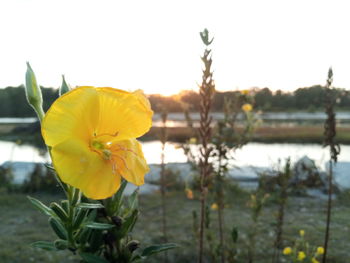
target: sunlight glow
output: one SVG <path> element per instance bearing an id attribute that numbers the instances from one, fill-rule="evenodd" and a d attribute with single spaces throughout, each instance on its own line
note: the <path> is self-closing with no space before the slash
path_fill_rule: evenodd
<path id="1" fill-rule="evenodd" d="M 245 89 L 255 86 L 275 89 L 290 90 L 316 84 L 323 84 L 329 65 L 334 68 L 334 86 L 350 88 L 350 39 L 348 35 L 348 27 L 350 20 L 346 1 L 280 1 L 276 0 L 258 1 L 141 1 L 101 1 L 79 0 L 72 1 L 20 0 L 0 1 L 0 18 L 2 41 L 0 49 L 0 87 L 12 85 L 16 86 L 24 82 L 25 61 L 30 61 L 41 85 L 57 87 L 61 84 L 61 74 L 65 74 L 67 81 L 73 86 L 80 85 L 111 86 L 128 90 L 144 89 L 146 93 L 174 94 L 182 90 L 196 89 L 201 77 L 201 63 L 200 58 L 203 48 L 198 32 L 206 26 L 215 38 L 213 45 L 214 68 L 217 90 Z"/>

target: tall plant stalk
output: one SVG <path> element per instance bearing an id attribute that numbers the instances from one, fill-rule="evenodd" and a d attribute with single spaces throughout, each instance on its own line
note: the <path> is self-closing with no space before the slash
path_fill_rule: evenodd
<path id="1" fill-rule="evenodd" d="M 328 179 L 328 193 L 327 212 L 326 227 L 324 243 L 324 252 L 322 262 L 326 263 L 327 260 L 328 244 L 330 233 L 331 214 L 332 206 L 333 180 L 333 166 L 337 161 L 337 156 L 340 152 L 340 146 L 335 142 L 336 130 L 336 122 L 334 110 L 335 99 L 332 93 L 332 89 L 333 73 L 331 67 L 328 72 L 328 76 L 327 83 L 325 89 L 325 110 L 327 117 L 324 127 L 324 147 L 330 146 L 329 174 Z"/>
<path id="2" fill-rule="evenodd" d="M 161 117 L 162 117 L 162 126 L 160 134 L 160 139 L 162 144 L 161 149 L 161 162 L 160 183 L 161 202 L 162 218 L 162 226 L 163 240 L 166 244 L 167 240 L 167 232 L 166 211 L 166 203 L 165 198 L 166 190 L 165 169 L 165 147 L 167 139 L 167 130 L 166 126 L 167 118 L 167 113 L 165 109 L 163 109 Z M 167 257 L 167 250 L 164 255 L 164 263 L 168 262 Z"/>
<path id="3" fill-rule="evenodd" d="M 276 226 L 276 234 L 275 245 L 274 243 L 275 248 L 272 262 L 277 263 L 279 262 L 280 250 L 282 247 L 283 228 L 285 217 L 285 207 L 287 202 L 288 194 L 288 188 L 289 180 L 291 177 L 291 171 L 290 167 L 291 167 L 290 159 L 289 157 L 286 161 L 285 168 L 284 166 L 284 171 L 279 173 L 277 179 L 277 184 L 279 185 L 280 189 L 279 197 L 278 202 L 277 223 Z"/>
<path id="4" fill-rule="evenodd" d="M 218 212 L 219 233 L 219 237 L 221 256 L 221 263 L 225 263 L 225 251 L 224 234 L 223 230 L 224 226 L 224 201 L 223 178 L 223 174 L 222 170 L 226 168 L 222 166 L 222 159 L 224 158 L 223 154 L 227 153 L 223 151 L 219 151 L 219 171 L 216 176 L 217 188 L 217 196 L 218 208 L 217 212 Z"/>
<path id="5" fill-rule="evenodd" d="M 199 135 L 201 143 L 200 154 L 200 160 L 199 164 L 200 168 L 200 217 L 199 242 L 198 262 L 203 263 L 203 245 L 204 235 L 205 219 L 206 199 L 208 191 L 208 183 L 211 173 L 211 164 L 209 163 L 209 159 L 212 149 L 209 145 L 211 137 L 211 124 L 212 118 L 209 116 L 213 97 L 215 90 L 215 85 L 212 76 L 211 67 L 212 63 L 211 54 L 211 50 L 207 48 L 212 43 L 213 39 L 209 41 L 209 33 L 206 28 L 200 35 L 203 42 L 206 46 L 202 59 L 204 66 L 202 80 L 199 91 L 201 100 L 200 109 L 200 122 Z"/>

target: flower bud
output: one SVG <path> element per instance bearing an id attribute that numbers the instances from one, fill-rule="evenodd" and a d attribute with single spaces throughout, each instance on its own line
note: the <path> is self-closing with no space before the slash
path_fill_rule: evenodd
<path id="1" fill-rule="evenodd" d="M 134 251 L 140 247 L 140 242 L 136 240 L 131 240 L 133 241 L 130 241 L 127 245 L 128 250 L 132 253 Z"/>
<path id="2" fill-rule="evenodd" d="M 64 250 L 68 248 L 68 242 L 65 240 L 57 239 L 56 241 L 55 239 L 54 245 L 57 249 L 62 250 Z"/>
<path id="3" fill-rule="evenodd" d="M 112 216 L 111 219 L 113 223 L 114 224 L 115 224 L 117 228 L 120 228 L 122 225 L 122 218 L 121 218 L 118 216 Z"/>
<path id="4" fill-rule="evenodd" d="M 59 90 L 59 96 L 61 96 L 66 93 L 70 91 L 70 88 L 66 82 L 64 75 L 62 75 L 62 83 Z"/>
<path id="5" fill-rule="evenodd" d="M 33 108 L 37 114 L 40 121 L 42 120 L 44 116 L 44 112 L 42 106 L 43 102 L 41 90 L 38 84 L 34 73 L 29 63 L 27 61 L 27 69 L 26 74 L 25 87 L 26 97 L 28 102 Z"/>

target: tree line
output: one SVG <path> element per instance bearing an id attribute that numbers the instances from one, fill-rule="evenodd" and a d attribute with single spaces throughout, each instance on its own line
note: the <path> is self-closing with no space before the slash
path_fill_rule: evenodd
<path id="1" fill-rule="evenodd" d="M 324 86 L 316 85 L 311 87 L 300 88 L 292 92 L 286 92 L 279 90 L 273 92 L 268 88 L 255 88 L 250 90 L 250 94 L 254 97 L 254 107 L 256 110 L 271 111 L 292 111 L 296 110 L 311 111 L 323 110 L 325 97 L 325 91 Z M 35 114 L 26 101 L 24 89 L 23 85 L 16 87 L 7 87 L 0 90 L 0 117 L 34 117 Z M 169 112 L 182 112 L 184 105 L 189 106 L 189 111 L 199 111 L 200 100 L 199 93 L 192 91 L 181 91 L 178 95 L 172 96 L 164 96 L 156 94 L 149 95 L 149 99 L 152 105 L 152 109 L 156 112 L 160 112 L 164 108 Z M 337 101 L 336 106 L 338 110 L 350 110 L 350 91 L 338 88 L 334 90 Z M 224 98 L 238 95 L 240 91 L 229 91 L 225 92 L 216 92 L 213 102 L 213 111 L 222 111 L 222 107 L 224 102 Z M 53 102 L 58 96 L 58 90 L 53 88 L 46 88 L 42 87 L 42 92 L 44 99 L 44 110 L 46 111 Z"/>

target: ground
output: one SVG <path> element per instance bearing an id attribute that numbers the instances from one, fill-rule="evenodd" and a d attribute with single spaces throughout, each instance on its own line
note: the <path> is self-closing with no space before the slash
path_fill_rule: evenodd
<path id="1" fill-rule="evenodd" d="M 0 258 L 2 263 L 43 262 L 51 263 L 62 262 L 66 263 L 79 262 L 77 257 L 68 252 L 48 252 L 29 246 L 32 242 L 40 240 L 51 240 L 55 239 L 48 225 L 47 218 L 32 207 L 24 194 L 14 194 L 0 193 Z M 181 247 L 168 253 L 168 262 L 195 262 L 197 250 L 196 241 L 193 234 L 192 210 L 198 210 L 199 204 L 198 200 L 188 200 L 182 191 L 167 193 L 167 202 L 168 240 L 179 244 Z M 300 229 L 306 230 L 305 238 L 314 246 L 322 246 L 325 224 L 325 201 L 316 198 L 304 197 L 290 197 L 286 209 L 285 231 L 284 237 L 285 245 L 291 245 L 297 236 Z M 348 248 L 350 242 L 349 227 L 350 209 L 348 196 L 344 194 L 334 204 L 332 221 L 329 263 L 342 263 L 347 262 L 350 255 Z M 247 232 L 252 224 L 250 216 L 250 211 L 246 204 L 249 198 L 249 193 L 235 189 L 230 191 L 225 216 L 227 238 L 229 238 L 229 232 L 232 226 L 237 226 L 239 231 L 238 246 L 240 253 L 240 262 L 246 262 L 246 248 Z M 148 195 L 140 196 L 140 203 L 141 215 L 134 232 L 134 239 L 140 240 L 143 245 L 161 242 L 161 218 L 159 192 Z M 271 262 L 272 246 L 274 238 L 274 225 L 277 208 L 276 203 L 270 202 L 264 209 L 260 219 L 257 236 L 257 255 L 255 261 L 259 263 Z M 60 199 L 61 196 L 46 194 L 33 194 L 34 197 L 38 198 L 47 204 L 54 200 Z M 216 227 L 216 212 L 212 211 L 213 234 L 217 234 Z M 149 262 L 164 262 L 162 256 L 148 261 Z"/>

